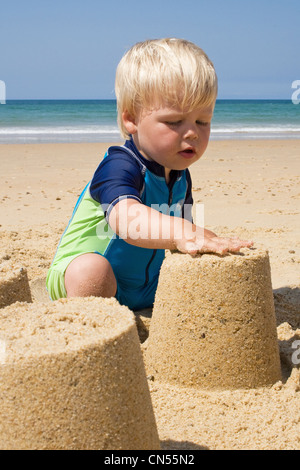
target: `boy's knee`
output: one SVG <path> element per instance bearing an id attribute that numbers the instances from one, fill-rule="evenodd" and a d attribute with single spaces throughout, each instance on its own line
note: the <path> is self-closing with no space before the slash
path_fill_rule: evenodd
<path id="1" fill-rule="evenodd" d="M 68 297 L 86 297 L 91 296 L 108 297 L 112 297 L 116 294 L 117 286 L 116 280 L 110 264 L 105 258 L 100 255 L 92 253 L 79 256 L 72 261 L 66 271 L 65 276 L 65 286 Z"/>

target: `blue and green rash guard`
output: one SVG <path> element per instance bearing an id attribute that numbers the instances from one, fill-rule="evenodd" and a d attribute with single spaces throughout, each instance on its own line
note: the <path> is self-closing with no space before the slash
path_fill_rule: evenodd
<path id="1" fill-rule="evenodd" d="M 178 171 L 173 169 L 170 174 L 170 183 L 166 183 L 164 167 L 156 162 L 147 160 L 139 153 L 131 137 L 123 146 L 113 146 L 109 148 L 104 158 L 98 167 L 91 181 L 84 189 L 77 202 L 71 219 L 61 239 L 47 278 L 47 289 L 52 300 L 67 296 L 64 287 L 64 274 L 67 267 L 72 260 L 78 256 L 87 253 L 96 253 L 105 257 L 110 263 L 117 281 L 117 292 L 116 297 L 120 303 L 125 305 L 134 310 L 150 307 L 153 305 L 160 270 L 165 254 L 165 250 L 142 248 L 129 244 L 113 232 L 108 224 L 109 215 L 113 207 L 123 198 L 134 199 L 143 204 L 171 216 L 182 217 L 192 221 L 192 203 L 191 178 L 188 170 Z M 60 276 L 60 287 L 55 284 Z"/>

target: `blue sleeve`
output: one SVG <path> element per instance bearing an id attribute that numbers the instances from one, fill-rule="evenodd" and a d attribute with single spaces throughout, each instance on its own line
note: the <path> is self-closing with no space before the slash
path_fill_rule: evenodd
<path id="1" fill-rule="evenodd" d="M 183 208 L 182 217 L 190 221 L 191 222 L 193 222 L 192 209 L 193 204 L 192 189 L 192 185 L 191 176 L 189 171 L 188 169 L 186 170 L 187 188 L 186 197 Z"/>
<path id="2" fill-rule="evenodd" d="M 98 167 L 93 177 L 90 187 L 90 193 L 92 198 L 101 204 L 107 216 L 114 205 L 119 202 L 120 198 L 127 196 L 127 197 L 136 199 L 141 202 L 140 197 L 140 193 L 143 186 L 143 177 L 140 164 L 125 151 L 119 150 L 111 153 L 110 153 L 105 157 Z"/>

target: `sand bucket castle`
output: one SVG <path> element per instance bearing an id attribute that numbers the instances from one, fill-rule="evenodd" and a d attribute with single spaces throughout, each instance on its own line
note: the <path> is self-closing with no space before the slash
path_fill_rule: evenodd
<path id="1" fill-rule="evenodd" d="M 4 450 L 21 449 L 45 449 L 152 450 L 159 449 L 159 441 L 134 316 L 126 307 L 121 307 L 115 299 L 66 299 L 51 303 L 16 303 L 0 310 L 0 448 Z"/>
<path id="2" fill-rule="evenodd" d="M 281 378 L 280 364 L 268 252 L 262 248 L 242 249 L 240 253 L 220 257 L 216 255 L 204 254 L 194 258 L 180 253 L 173 253 L 166 257 L 161 270 L 145 357 L 147 372 L 160 381 L 206 389 L 224 389 L 255 388 L 273 384 Z"/>

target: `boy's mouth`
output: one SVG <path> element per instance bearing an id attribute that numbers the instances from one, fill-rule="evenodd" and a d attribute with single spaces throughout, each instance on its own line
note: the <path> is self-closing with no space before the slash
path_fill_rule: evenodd
<path id="1" fill-rule="evenodd" d="M 179 152 L 180 155 L 184 158 L 185 158 L 189 159 L 194 157 L 196 153 L 195 149 L 191 147 L 190 148 L 186 148 L 185 150 Z"/>

